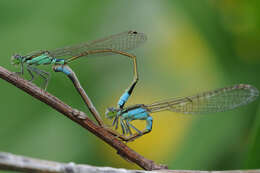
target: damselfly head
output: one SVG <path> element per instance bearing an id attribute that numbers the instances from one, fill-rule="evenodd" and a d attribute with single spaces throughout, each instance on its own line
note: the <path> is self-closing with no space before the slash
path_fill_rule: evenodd
<path id="1" fill-rule="evenodd" d="M 116 108 L 112 107 L 111 108 L 107 108 L 105 115 L 105 117 L 109 119 L 113 119 L 115 116 L 116 118 L 116 116 L 118 112 L 118 110 Z"/>
<path id="2" fill-rule="evenodd" d="M 20 54 L 16 54 L 12 56 L 11 59 L 11 64 L 17 66 L 22 62 L 23 56 L 19 55 Z"/>

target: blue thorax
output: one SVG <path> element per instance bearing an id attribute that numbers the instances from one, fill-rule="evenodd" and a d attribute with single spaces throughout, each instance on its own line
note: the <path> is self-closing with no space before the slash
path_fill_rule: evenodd
<path id="1" fill-rule="evenodd" d="M 149 118 L 149 115 L 146 109 L 139 107 L 140 108 L 133 109 L 126 112 L 122 114 L 122 117 L 126 119 L 137 120 L 135 119 L 143 120 L 147 118 L 148 116 Z"/>

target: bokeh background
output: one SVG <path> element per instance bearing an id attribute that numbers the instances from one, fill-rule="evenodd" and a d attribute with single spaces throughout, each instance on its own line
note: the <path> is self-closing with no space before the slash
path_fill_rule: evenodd
<path id="1" fill-rule="evenodd" d="M 209 0 L 205 1 L 171 0 L 158 1 L 154 0 L 139 0 L 123 1 L 118 0 L 102 1 L 66 1 L 0 0 L 0 22 L 1 66 L 13 71 L 19 70 L 10 65 L 10 57 L 15 53 L 25 54 L 35 50 L 53 49 L 86 41 L 100 38 L 127 30 L 136 30 L 147 34 L 148 40 L 144 45 L 134 51 L 138 58 L 140 80 L 128 104 L 146 103 L 148 104 L 161 99 L 179 96 L 186 96 L 200 92 L 240 83 L 246 83 L 251 84 L 260 89 L 260 59 L 259 55 L 260 47 L 260 2 L 256 0 L 249 1 L 239 0 Z M 153 114 L 154 124 L 152 132 L 133 142 L 128 145 L 142 155 L 159 163 L 167 164 L 171 169 L 188 169 L 211 170 L 238 169 L 251 169 L 260 167 L 260 127 L 260 99 L 253 103 L 229 112 L 195 116 L 166 112 Z M 135 169 L 141 168 L 126 161 L 116 154 L 115 150 L 79 126 L 46 105 L 4 81 L 0 79 L 0 101 L 1 109 L 0 132 L 0 150 L 6 152 L 62 162 L 72 162 L 102 166 L 121 167 Z M 110 56 L 82 59 L 71 64 L 88 94 L 104 118 L 105 108 L 115 106 L 120 96 L 132 80 L 132 68 L 131 61 L 127 58 L 116 55 Z M 48 87 L 48 91 L 73 107 L 89 113 L 69 80 L 61 74 L 52 72 L 52 76 Z M 39 86 L 43 80 L 38 79 L 34 82 Z M 47 66 L 41 68 L 51 72 L 51 67 Z M 136 125 L 143 126 L 143 122 Z"/>

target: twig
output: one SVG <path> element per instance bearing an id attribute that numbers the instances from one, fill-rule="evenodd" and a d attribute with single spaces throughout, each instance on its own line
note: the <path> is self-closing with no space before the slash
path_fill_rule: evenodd
<path id="1" fill-rule="evenodd" d="M 74 162 L 68 163 L 62 163 L 31 158 L 12 154 L 8 153 L 0 152 L 0 169 L 4 170 L 24 172 L 51 173 L 107 173 L 146 173 L 149 171 L 132 170 L 122 169 L 107 167 L 96 167 L 88 165 L 78 164 L 72 163 Z M 168 173 L 166 172 L 173 173 L 260 173 L 260 170 L 240 170 L 218 171 L 203 171 L 183 170 L 159 170 L 155 171 L 151 171 L 151 173 Z"/>
<path id="2" fill-rule="evenodd" d="M 90 173 L 88 172 L 97 173 L 95 172 L 102 173 L 109 173 L 113 172 L 118 173 L 136 173 L 138 172 L 143 173 L 147 171 L 143 171 L 137 170 L 139 171 L 132 170 L 118 169 L 107 167 L 96 167 L 88 165 L 76 164 L 72 162 L 68 163 L 62 163 L 51 161 L 42 160 L 28 157 L 21 156 L 3 152 L 0 152 L 0 169 L 2 170 L 17 171 L 22 172 L 53 173 Z"/>
<path id="3" fill-rule="evenodd" d="M 154 163 L 154 161 L 145 158 L 134 151 L 127 146 L 125 144 L 103 128 L 97 125 L 91 120 L 82 112 L 77 111 L 77 110 L 70 107 L 54 96 L 36 86 L 36 85 L 21 78 L 14 73 L 11 72 L 0 66 L 0 77 L 10 83 L 17 87 L 26 92 L 37 99 L 45 103 L 58 111 L 83 127 L 104 141 L 117 150 L 117 153 L 128 160 L 134 162 L 142 168 L 146 170 L 164 169 L 168 168 L 164 165 L 158 165 Z"/>

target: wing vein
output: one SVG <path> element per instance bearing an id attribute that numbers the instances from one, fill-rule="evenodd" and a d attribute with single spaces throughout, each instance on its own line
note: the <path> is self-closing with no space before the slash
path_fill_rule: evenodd
<path id="1" fill-rule="evenodd" d="M 193 96 L 179 98 L 175 98 L 154 103 L 145 107 L 151 112 L 155 112 L 168 110 L 170 111 L 191 114 L 201 113 L 214 112 L 221 112 L 229 110 L 249 103 L 255 100 L 258 95 L 259 95 L 259 91 L 255 87 L 245 84 L 236 85 L 215 90 L 201 93 Z"/>

